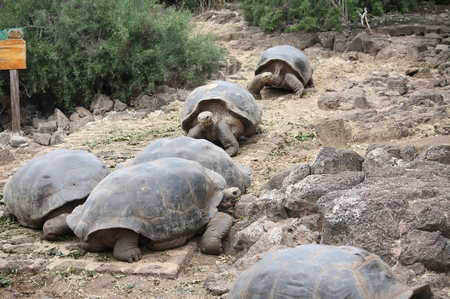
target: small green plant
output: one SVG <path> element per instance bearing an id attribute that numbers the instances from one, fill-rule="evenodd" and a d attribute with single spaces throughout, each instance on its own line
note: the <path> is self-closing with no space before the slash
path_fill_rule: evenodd
<path id="1" fill-rule="evenodd" d="M 136 283 L 134 281 L 133 283 L 127 284 L 125 288 L 126 288 L 126 290 L 130 291 L 131 290 L 135 287 Z"/>
<path id="2" fill-rule="evenodd" d="M 62 280 L 62 278 L 65 278 L 71 275 L 72 274 L 76 273 L 76 269 L 71 266 L 69 266 L 66 270 L 62 271 L 60 271 L 56 272 Z"/>
<path id="3" fill-rule="evenodd" d="M 310 150 L 312 147 L 310 145 L 304 144 L 302 146 L 304 150 Z"/>
<path id="4" fill-rule="evenodd" d="M 173 287 L 181 294 L 184 295 L 190 295 L 196 292 L 190 288 L 189 288 L 190 286 L 187 287 L 183 286 L 177 285 Z"/>
<path id="5" fill-rule="evenodd" d="M 301 132 L 297 132 L 294 136 L 295 139 L 299 141 L 303 141 L 312 140 L 314 139 L 314 133 L 310 132 L 308 132 L 304 134 L 300 131 Z"/>
<path id="6" fill-rule="evenodd" d="M 8 230 L 17 229 L 21 227 L 21 225 L 19 222 L 8 219 L 5 217 L 1 216 L 0 219 L 0 232 Z"/>
<path id="7" fill-rule="evenodd" d="M 88 277 L 92 278 L 98 276 L 98 273 L 96 271 L 92 270 L 87 270 L 83 272 L 85 273 L 84 274 Z"/>
<path id="8" fill-rule="evenodd" d="M 97 255 L 96 261 L 97 260 L 99 262 L 103 262 L 108 260 L 108 259 L 107 255 Z"/>
<path id="9" fill-rule="evenodd" d="M 75 259 L 78 259 L 86 255 L 87 252 L 83 250 L 81 251 L 76 250 L 71 252 L 70 251 L 69 256 Z"/>
<path id="10" fill-rule="evenodd" d="M 280 155 L 280 151 L 279 151 L 275 149 L 274 151 L 273 149 L 272 153 L 271 151 L 269 155 L 272 156 L 276 156 Z"/>
<path id="11" fill-rule="evenodd" d="M 62 252 L 58 251 L 55 247 L 53 247 L 48 250 L 43 250 L 39 251 L 39 254 L 43 255 L 47 257 L 50 256 L 54 256 L 65 257 L 65 256 Z"/>
<path id="12" fill-rule="evenodd" d="M 1 274 L 0 275 L 0 287 L 6 288 L 7 287 L 10 285 L 10 282 L 8 278 Z"/>
<path id="13" fill-rule="evenodd" d="M 122 273 L 111 273 L 111 274 L 114 278 L 119 279 L 126 277 L 126 275 Z"/>

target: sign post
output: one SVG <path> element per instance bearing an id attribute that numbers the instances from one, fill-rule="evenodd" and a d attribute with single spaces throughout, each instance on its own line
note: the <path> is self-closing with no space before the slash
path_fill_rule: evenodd
<path id="1" fill-rule="evenodd" d="M 12 132 L 16 134 L 20 134 L 20 109 L 19 86 L 18 69 L 26 69 L 26 43 L 23 39 L 23 31 L 20 29 L 8 29 L 8 38 L 0 41 L 0 70 L 10 70 L 10 92 L 11 102 L 12 124 Z"/>

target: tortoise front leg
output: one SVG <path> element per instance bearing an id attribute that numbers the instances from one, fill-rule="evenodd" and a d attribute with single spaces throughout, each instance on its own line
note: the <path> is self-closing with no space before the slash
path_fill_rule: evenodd
<path id="1" fill-rule="evenodd" d="M 197 125 L 190 129 L 187 135 L 189 137 L 191 137 L 197 139 L 207 139 L 206 131 L 204 129 L 200 124 L 197 124 Z"/>
<path id="2" fill-rule="evenodd" d="M 306 85 L 308 87 L 315 87 L 313 80 L 313 78 L 311 78 Z"/>
<path id="3" fill-rule="evenodd" d="M 253 95 L 255 99 L 261 99 L 261 95 L 260 92 L 263 88 L 265 85 L 265 84 L 262 80 L 262 74 L 258 74 L 252 81 L 248 86 L 247 90 Z"/>
<path id="4" fill-rule="evenodd" d="M 5 209 L 2 216 L 8 220 L 12 222 L 18 222 L 18 221 L 17 217 L 13 214 L 11 212 L 8 208 L 9 207 L 5 206 Z"/>
<path id="5" fill-rule="evenodd" d="M 217 212 L 215 216 L 210 220 L 207 226 L 205 233 L 203 234 L 200 246 L 201 251 L 206 254 L 219 255 L 223 253 L 222 242 L 223 238 L 227 235 L 233 223 L 233 217 L 225 213 Z"/>
<path id="6" fill-rule="evenodd" d="M 302 82 L 293 74 L 289 73 L 285 75 L 285 80 L 284 78 L 283 86 L 285 86 L 285 88 L 294 91 L 295 94 L 300 97 L 305 94 L 305 89 Z"/>
<path id="7" fill-rule="evenodd" d="M 133 231 L 126 229 L 117 231 L 117 239 L 114 245 L 113 253 L 115 258 L 118 260 L 130 262 L 138 261 L 141 259 L 142 255 L 140 248 L 138 246 L 139 238 L 139 234 Z"/>
<path id="8" fill-rule="evenodd" d="M 315 69 L 314 66 L 311 65 L 311 75 L 310 80 L 306 83 L 306 87 L 315 87 L 313 80 L 313 74 Z"/>
<path id="9" fill-rule="evenodd" d="M 225 149 L 226 152 L 232 157 L 237 155 L 238 153 L 239 148 L 239 144 L 236 138 L 231 130 L 230 125 L 223 121 L 221 121 L 217 123 L 217 135 L 218 139 L 222 144 Z"/>

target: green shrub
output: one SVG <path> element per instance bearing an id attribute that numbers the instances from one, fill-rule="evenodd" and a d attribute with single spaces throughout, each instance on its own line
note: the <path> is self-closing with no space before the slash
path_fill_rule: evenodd
<path id="1" fill-rule="evenodd" d="M 284 15 L 282 9 L 277 8 L 273 9 L 271 9 L 267 7 L 265 7 L 264 13 L 261 18 L 259 24 L 262 30 L 266 32 L 272 32 L 284 25 L 283 23 L 283 19 Z"/>
<path id="2" fill-rule="evenodd" d="M 383 15 L 387 12 L 396 11 L 402 13 L 406 13 L 412 11 L 417 5 L 416 0 L 238 0 L 239 6 L 244 12 L 244 18 L 247 24 L 260 27 L 264 32 L 269 33 L 279 30 L 286 32 L 307 31 L 340 31 L 347 22 L 360 22 L 360 14 L 364 8 L 368 8 L 368 13 L 372 15 Z M 450 0 L 441 0 L 441 2 L 449 2 Z"/>
<path id="3" fill-rule="evenodd" d="M 227 0 L 161 0 L 161 3 L 163 3 L 169 6 L 175 6 L 182 9 L 187 9 L 191 11 L 191 12 L 202 11 L 213 9 L 220 9 L 226 1 Z"/>
<path id="4" fill-rule="evenodd" d="M 79 105 L 87 107 L 95 93 L 103 93 L 126 102 L 144 92 L 153 92 L 155 85 L 164 84 L 175 87 L 194 87 L 205 82 L 218 68 L 219 62 L 224 56 L 224 50 L 217 45 L 212 34 L 200 34 L 191 22 L 192 16 L 189 11 L 166 8 L 152 0 L 43 0 L 39 1 L 17 0 L 3 0 L 2 15 L 9 18 L 0 18 L 0 28 L 24 27 L 27 46 L 27 70 L 19 71 L 19 78 L 29 93 L 36 99 L 55 99 L 58 107 L 69 112 Z M 5 76 L 9 76 L 9 72 L 0 72 L 0 82 L 6 82 Z M 3 91 L 9 87 L 2 85 Z"/>
<path id="5" fill-rule="evenodd" d="M 287 1 L 275 0 L 240 0 L 239 7 L 244 10 L 244 18 L 249 25 L 260 26 L 264 32 L 274 32 L 277 28 L 287 32 L 304 31 L 315 31 L 319 30 L 326 31 L 333 30 L 338 31 L 342 29 L 342 24 L 349 18 L 356 21 L 361 10 L 355 7 L 356 0 L 352 0 L 346 1 L 349 14 L 345 16 L 343 8 L 338 3 L 333 0 L 291 0 Z"/>
<path id="6" fill-rule="evenodd" d="M 367 7 L 369 13 L 373 15 L 377 15 L 379 16 L 383 15 L 388 12 L 392 12 L 394 11 L 402 13 L 406 13 L 410 12 L 415 8 L 417 4 L 415 0 L 363 0 L 358 4 L 362 7 Z"/>

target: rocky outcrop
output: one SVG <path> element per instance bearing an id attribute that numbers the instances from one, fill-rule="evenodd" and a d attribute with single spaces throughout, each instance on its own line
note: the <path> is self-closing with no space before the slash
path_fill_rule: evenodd
<path id="1" fill-rule="evenodd" d="M 427 280 L 433 272 L 436 279 L 440 274 L 448 272 L 450 256 L 450 221 L 446 212 L 450 199 L 450 145 L 431 146 L 419 155 L 417 149 L 411 146 L 401 149 L 395 146 L 381 143 L 369 144 L 364 158 L 351 151 L 327 147 L 322 148 L 311 165 L 303 164 L 280 171 L 269 180 L 261 196 L 246 195 L 235 205 L 234 216 L 239 220 L 232 228 L 227 239 L 226 253 L 236 255 L 237 259 L 234 266 L 240 271 L 254 264 L 267 253 L 276 249 L 291 247 L 302 244 L 315 243 L 334 245 L 349 245 L 363 248 L 380 256 L 398 272 L 409 273 L 409 282 L 421 281 L 421 274 L 412 275 L 413 270 L 422 267 L 428 271 Z M 292 174 L 303 173 L 298 176 Z M 291 178 L 298 177 L 297 181 Z"/>

